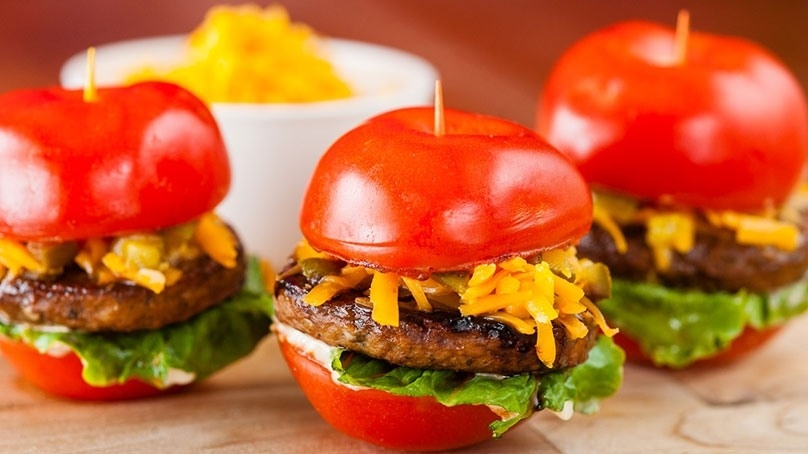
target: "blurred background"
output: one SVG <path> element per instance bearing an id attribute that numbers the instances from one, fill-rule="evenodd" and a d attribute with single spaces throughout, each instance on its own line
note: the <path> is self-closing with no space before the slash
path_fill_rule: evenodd
<path id="1" fill-rule="evenodd" d="M 566 48 L 585 34 L 613 22 L 628 19 L 648 19 L 673 25 L 678 9 L 690 9 L 692 30 L 742 36 L 765 46 L 791 67 L 804 89 L 808 86 L 808 2 L 801 0 L 766 1 L 762 0 L 678 1 L 639 2 L 630 0 L 588 1 L 514 0 L 499 1 L 471 0 L 344 0 L 328 2 L 312 0 L 285 0 L 276 2 L 252 1 L 258 5 L 280 4 L 289 11 L 292 21 L 306 23 L 322 35 L 362 40 L 393 46 L 421 55 L 435 64 L 442 73 L 446 105 L 509 118 L 532 126 L 537 95 L 553 63 Z M 248 2 L 205 0 L 29 0 L 21 1 L 3 0 L 0 8 L 0 92 L 25 87 L 57 84 L 60 64 L 71 55 L 89 46 L 123 39 L 162 34 L 187 33 L 199 24 L 210 7 L 217 4 L 239 4 Z"/>

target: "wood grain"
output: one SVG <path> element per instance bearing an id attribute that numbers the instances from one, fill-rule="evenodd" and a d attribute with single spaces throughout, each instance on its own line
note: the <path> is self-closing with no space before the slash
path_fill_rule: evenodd
<path id="1" fill-rule="evenodd" d="M 82 403 L 49 398 L 18 378 L 3 362 L 0 367 L 0 452 L 159 452 L 366 453 L 383 452 L 374 447 L 342 436 L 319 419 L 294 383 L 279 354 L 274 339 L 267 339 L 253 355 L 185 393 L 156 399 L 116 403 Z M 599 415 L 578 416 L 563 422 L 550 413 L 539 413 L 500 440 L 491 440 L 467 452 L 495 453 L 558 452 L 806 452 L 808 442 L 808 318 L 802 317 L 786 328 L 767 348 L 739 363 L 720 369 L 667 372 L 634 365 L 626 368 L 624 385 L 615 397 L 603 403 Z"/>

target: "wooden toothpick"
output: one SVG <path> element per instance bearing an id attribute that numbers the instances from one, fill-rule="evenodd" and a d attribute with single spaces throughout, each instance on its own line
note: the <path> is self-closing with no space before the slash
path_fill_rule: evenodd
<path id="1" fill-rule="evenodd" d="M 675 33 L 675 63 L 678 65 L 683 63 L 686 59 L 688 39 L 690 26 L 689 23 L 690 22 L 688 10 L 683 9 L 678 12 Z"/>
<path id="2" fill-rule="evenodd" d="M 434 133 L 436 136 L 440 136 L 444 135 L 445 131 L 444 109 L 443 102 L 442 84 L 440 80 L 436 80 L 435 87 L 434 114 Z"/>
<path id="3" fill-rule="evenodd" d="M 95 81 L 95 48 L 90 46 L 87 50 L 85 84 L 83 92 L 83 100 L 86 102 L 94 102 L 98 99 L 97 93 L 97 89 Z"/>

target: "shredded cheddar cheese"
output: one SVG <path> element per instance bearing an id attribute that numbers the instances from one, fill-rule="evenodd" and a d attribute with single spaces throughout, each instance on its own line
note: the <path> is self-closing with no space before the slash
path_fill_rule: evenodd
<path id="1" fill-rule="evenodd" d="M 735 241 L 740 245 L 772 246 L 785 251 L 796 250 L 801 235 L 796 224 L 798 216 L 791 214 L 791 206 L 783 206 L 784 218 L 787 213 L 795 220 L 777 219 L 777 211 L 769 210 L 759 214 L 742 213 L 728 210 L 695 212 L 647 208 L 639 209 L 624 198 L 596 192 L 594 200 L 593 220 L 611 236 L 619 253 L 627 252 L 627 243 L 620 226 L 635 223 L 643 223 L 646 228 L 646 243 L 652 251 L 656 268 L 662 271 L 669 269 L 674 252 L 685 254 L 693 248 L 696 231 L 696 218 L 699 213 L 711 225 L 732 230 L 735 234 Z M 797 194 L 803 199 L 808 195 L 804 190 Z"/>
<path id="2" fill-rule="evenodd" d="M 419 280 L 351 265 L 343 267 L 338 274 L 325 275 L 302 299 L 313 306 L 324 304 L 339 293 L 356 287 L 367 278 L 372 277 L 368 293 L 374 321 L 384 325 L 399 326 L 399 289 L 407 289 L 415 301 L 417 310 L 432 311 L 435 304 L 458 311 L 460 315 L 485 317 L 507 324 L 520 333 L 537 335 L 536 355 L 548 367 L 553 367 L 556 357 L 556 345 L 552 323 L 559 323 L 572 339 L 584 338 L 590 331 L 581 317 L 588 312 L 604 333 L 611 336 L 617 331 L 607 326 L 603 315 L 585 294 L 583 287 L 597 278 L 593 262 L 576 259 L 574 246 L 563 250 L 548 251 L 542 255 L 542 260 L 534 264 L 520 257 L 511 258 L 498 263 L 483 264 L 474 267 L 462 290 L 455 292 L 430 279 Z M 302 242 L 296 249 L 296 260 L 324 257 Z M 455 296 L 452 304 L 438 297 L 451 293 Z"/>
<path id="3" fill-rule="evenodd" d="M 607 323 L 606 319 L 594 303 L 587 298 L 583 298 L 581 301 L 582 304 L 586 306 L 588 310 L 595 318 L 596 322 L 603 333 L 608 336 L 611 337 L 618 333 L 620 331 L 616 328 L 611 328 Z"/>
<path id="4" fill-rule="evenodd" d="M 339 293 L 356 286 L 372 273 L 363 267 L 353 266 L 347 266 L 341 269 L 340 275 L 331 275 L 325 276 L 321 282 L 317 285 L 303 297 L 303 301 L 314 306 L 322 305 Z"/>
<path id="5" fill-rule="evenodd" d="M 762 246 L 771 245 L 786 251 L 792 251 L 796 249 L 799 238 L 799 231 L 793 223 L 757 216 L 727 211 L 707 213 L 707 219 L 714 225 L 732 229 L 736 231 L 736 241 L 740 244 L 745 244 Z"/>
<path id="6" fill-rule="evenodd" d="M 315 249 L 311 247 L 307 241 L 303 240 L 298 243 L 293 253 L 295 258 L 300 261 L 312 258 L 328 258 L 328 255 L 324 253 L 316 251 Z"/>
<path id="7" fill-rule="evenodd" d="M 695 222 L 692 215 L 686 212 L 669 212 L 665 213 L 653 213 L 646 222 L 646 241 L 652 250 L 657 268 L 664 270 L 669 269 L 673 252 L 686 253 L 692 249 L 695 237 Z"/>
<path id="8" fill-rule="evenodd" d="M 236 265 L 236 260 L 238 256 L 237 241 L 232 231 L 213 213 L 205 213 L 199 219 L 194 234 L 195 239 L 205 253 L 218 263 L 227 268 L 234 268 Z"/>
<path id="9" fill-rule="evenodd" d="M 383 273 L 378 271 L 374 273 L 370 288 L 370 299 L 373 305 L 372 314 L 372 318 L 382 324 L 390 326 L 399 326 L 398 293 L 399 276 L 394 273 Z"/>
<path id="10" fill-rule="evenodd" d="M 432 311 L 432 306 L 427 297 L 423 287 L 417 280 L 410 278 L 406 277 L 402 277 L 403 282 L 412 295 L 416 302 L 418 309 L 424 311 Z"/>
<path id="11" fill-rule="evenodd" d="M 263 9 L 257 5 L 218 5 L 209 10 L 203 22 L 187 37 L 184 59 L 171 69 L 147 67 L 138 69 L 129 76 L 128 81 L 155 79 L 167 80 L 185 87 L 207 102 L 260 103 L 297 103 L 345 98 L 351 95 L 351 88 L 339 75 L 329 59 L 325 48 L 314 32 L 307 25 L 291 22 L 287 11 L 279 5 L 272 5 Z"/>
<path id="12" fill-rule="evenodd" d="M 108 242 L 100 238 L 93 238 L 85 241 L 83 246 L 74 258 L 74 262 L 80 267 L 100 285 L 104 285 L 113 281 L 117 278 L 114 273 L 101 262 L 109 250 L 109 246 Z"/>
<path id="13" fill-rule="evenodd" d="M 628 249 L 627 242 L 619 226 L 604 206 L 597 204 L 595 204 L 593 208 L 593 221 L 599 224 L 612 238 L 616 249 L 619 253 L 624 254 Z"/>
<path id="14" fill-rule="evenodd" d="M 43 271 L 43 267 L 21 242 L 8 239 L 0 238 L 0 264 L 8 270 L 12 275 L 16 275 L 23 269 L 27 269 L 31 271 L 38 272 Z"/>
<path id="15" fill-rule="evenodd" d="M 582 338 L 589 332 L 585 325 L 576 315 L 588 311 L 600 313 L 594 305 L 588 306 L 582 302 L 586 299 L 583 289 L 578 285 L 553 272 L 551 265 L 545 261 L 532 265 L 522 258 L 516 257 L 497 264 L 488 264 L 477 266 L 474 270 L 466 291 L 460 295 L 462 303 L 459 308 L 461 315 L 493 316 L 497 320 L 507 322 L 517 318 L 522 323 L 508 323 L 523 333 L 530 327 L 530 332 L 537 332 L 536 350 L 540 360 L 549 367 L 553 366 L 556 354 L 555 340 L 552 331 L 552 322 L 558 320 L 565 328 L 571 338 Z M 567 262 L 570 256 L 567 255 L 562 263 Z M 567 268 L 568 275 L 573 275 Z"/>
<path id="16" fill-rule="evenodd" d="M 82 241 L 72 256 L 66 256 L 91 277 L 97 284 L 102 285 L 117 281 L 127 282 L 147 288 L 155 293 L 159 293 L 179 280 L 183 272 L 171 264 L 178 260 L 194 258 L 203 252 L 224 267 L 235 267 L 238 250 L 238 240 L 227 227 L 211 212 L 190 224 L 168 229 L 164 231 L 107 238 L 93 238 Z M 0 276 L 15 276 L 24 270 L 37 274 L 47 271 L 45 265 L 38 262 L 25 243 L 7 239 L 0 239 Z"/>

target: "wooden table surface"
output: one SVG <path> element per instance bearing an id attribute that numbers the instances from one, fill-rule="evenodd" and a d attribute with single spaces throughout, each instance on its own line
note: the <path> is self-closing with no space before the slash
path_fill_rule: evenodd
<path id="1" fill-rule="evenodd" d="M 279 354 L 274 338 L 269 339 L 252 355 L 185 393 L 154 399 L 116 403 L 87 403 L 64 401 L 48 397 L 21 380 L 5 363 L 0 363 L 0 452 L 185 452 L 370 453 L 383 451 L 346 437 L 331 429 L 318 417 L 294 383 Z M 577 416 L 565 423 L 551 414 L 537 414 L 502 438 L 475 447 L 467 452 L 495 453 L 558 452 L 566 453 L 629 452 L 808 452 L 808 327 L 808 315 L 794 321 L 766 349 L 732 366 L 717 370 L 666 372 L 635 366 L 626 366 L 624 386 L 615 397 L 603 403 L 601 412 L 594 416 Z"/>

